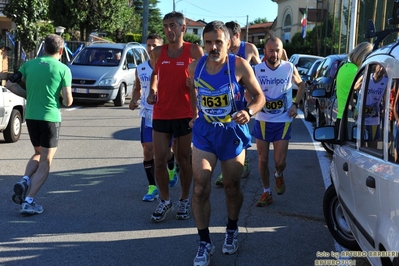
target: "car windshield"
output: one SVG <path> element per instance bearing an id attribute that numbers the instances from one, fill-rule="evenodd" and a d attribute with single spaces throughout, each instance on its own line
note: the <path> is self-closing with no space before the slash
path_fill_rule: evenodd
<path id="1" fill-rule="evenodd" d="M 297 66 L 297 67 L 301 67 L 304 68 L 309 69 L 317 59 L 318 58 L 307 58 L 303 57 L 305 58 L 299 58 L 299 60 Z"/>
<path id="2" fill-rule="evenodd" d="M 82 50 L 72 62 L 73 65 L 83 65 L 88 66 L 86 65 L 100 66 L 98 67 L 105 66 L 118 66 L 120 62 L 122 51 L 121 49 L 98 48 L 87 48 Z"/>

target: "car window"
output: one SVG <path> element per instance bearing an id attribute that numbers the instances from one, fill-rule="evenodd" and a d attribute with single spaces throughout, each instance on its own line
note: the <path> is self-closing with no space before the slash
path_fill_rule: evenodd
<path id="1" fill-rule="evenodd" d="M 331 58 L 326 58 L 324 61 L 319 73 L 319 77 L 329 77 L 329 68 L 331 64 Z"/>
<path id="2" fill-rule="evenodd" d="M 399 79 L 395 79 L 392 83 L 389 100 L 389 130 L 388 128 L 390 142 L 389 143 L 389 161 L 399 164 Z"/>
<path id="3" fill-rule="evenodd" d="M 87 48 L 82 50 L 77 56 L 74 60 L 72 64 L 77 65 L 82 65 L 105 66 L 116 66 L 120 63 L 119 62 L 116 58 L 116 54 L 120 53 L 122 50 L 118 49 L 100 48 Z"/>
<path id="4" fill-rule="evenodd" d="M 357 138 L 360 138 L 360 149 L 365 152 L 383 158 L 383 146 L 385 135 L 384 136 L 385 114 L 384 112 L 385 106 L 390 103 L 384 100 L 387 92 L 388 79 L 385 68 L 381 65 L 377 63 L 375 64 L 371 64 L 362 69 L 355 78 L 356 82 L 352 85 L 352 89 L 348 99 L 346 112 L 347 120 L 347 140 L 355 142 Z"/>
<path id="5" fill-rule="evenodd" d="M 379 64 L 374 64 L 369 66 L 370 70 L 370 74 L 367 75 L 367 80 L 362 82 L 366 82 L 364 91 L 364 95 L 362 99 L 363 106 L 362 117 L 362 130 L 363 134 L 361 134 L 362 139 L 361 143 L 361 147 L 366 147 L 377 150 L 382 154 L 384 139 L 383 129 L 384 125 L 384 115 L 385 105 L 389 104 L 384 101 L 388 80 L 385 68 Z"/>
<path id="6" fill-rule="evenodd" d="M 342 129 L 345 135 L 345 139 L 350 142 L 352 142 L 354 146 L 356 141 L 357 135 L 357 129 L 358 127 L 357 122 L 359 110 L 358 111 L 359 106 L 358 101 L 360 93 L 359 92 L 362 86 L 363 80 L 363 75 L 365 72 L 364 68 L 357 72 L 359 73 L 355 77 L 356 82 L 353 84 L 350 92 L 348 98 L 346 105 L 346 109 L 343 114 L 342 121 Z"/>
<path id="7" fill-rule="evenodd" d="M 301 57 L 303 58 L 299 58 L 297 65 L 297 67 L 300 67 L 308 69 L 311 67 L 314 62 L 314 61 L 318 60 L 315 58 L 311 58 Z"/>
<path id="8" fill-rule="evenodd" d="M 145 60 L 143 53 L 144 49 L 133 49 L 133 53 L 135 57 L 136 63 L 136 65 L 138 65 L 144 62 Z"/>
<path id="9" fill-rule="evenodd" d="M 135 55 L 133 49 L 129 49 L 126 55 L 126 58 L 127 64 L 136 64 L 135 57 Z"/>

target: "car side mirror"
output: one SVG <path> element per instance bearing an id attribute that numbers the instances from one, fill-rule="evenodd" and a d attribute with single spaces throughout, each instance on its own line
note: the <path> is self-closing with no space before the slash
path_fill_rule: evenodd
<path id="1" fill-rule="evenodd" d="M 323 142 L 335 140 L 337 136 L 336 135 L 335 126 L 324 126 L 316 128 L 315 128 L 313 132 L 313 136 L 314 140 Z"/>
<path id="2" fill-rule="evenodd" d="M 311 92 L 312 97 L 318 98 L 322 98 L 326 97 L 326 93 L 325 89 L 320 89 L 316 87 L 315 88 L 312 92 L 312 94 Z"/>

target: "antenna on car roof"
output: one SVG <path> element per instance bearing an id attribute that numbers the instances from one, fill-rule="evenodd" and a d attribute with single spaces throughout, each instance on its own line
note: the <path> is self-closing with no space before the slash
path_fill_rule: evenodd
<path id="1" fill-rule="evenodd" d="M 365 34 L 365 38 L 372 38 L 377 37 L 374 42 L 373 49 L 374 50 L 376 50 L 384 39 L 392 33 L 397 32 L 399 32 L 399 28 L 395 28 L 385 29 L 381 31 L 377 32 L 375 30 L 375 25 L 372 19 L 369 19 L 368 22 L 367 31 Z M 388 18 L 388 23 L 389 25 L 393 25 L 395 26 L 399 24 L 399 0 L 394 1 L 394 5 L 391 18 Z"/>

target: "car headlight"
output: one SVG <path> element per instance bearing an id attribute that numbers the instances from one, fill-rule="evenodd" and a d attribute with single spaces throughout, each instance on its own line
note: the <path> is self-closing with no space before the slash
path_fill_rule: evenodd
<path id="1" fill-rule="evenodd" d="M 108 86 L 116 84 L 116 79 L 112 78 L 105 78 L 107 79 L 102 79 L 99 83 L 100 86 Z"/>

